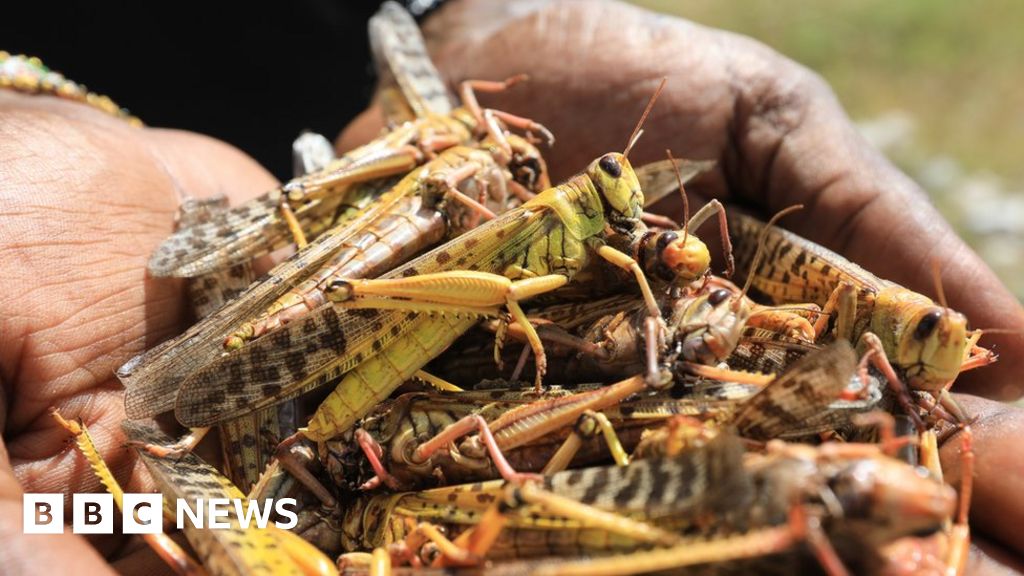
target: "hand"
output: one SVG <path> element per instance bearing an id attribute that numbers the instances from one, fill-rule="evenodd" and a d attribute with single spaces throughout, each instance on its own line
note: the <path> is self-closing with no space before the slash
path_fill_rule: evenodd
<path id="1" fill-rule="evenodd" d="M 667 147 L 679 158 L 718 160 L 716 173 L 688 188 L 691 192 L 758 205 L 768 214 L 800 202 L 806 209 L 783 220 L 783 225 L 842 254 L 875 273 L 926 294 L 935 294 L 929 266 L 934 257 L 942 264 L 944 288 L 952 307 L 967 314 L 972 326 L 1024 330 L 1024 314 L 1018 302 L 932 207 L 922 190 L 860 137 L 827 85 L 814 74 L 753 40 L 614 2 L 568 1 L 489 2 L 482 0 L 454 0 L 427 21 L 426 29 L 438 67 L 452 83 L 467 79 L 497 79 L 528 72 L 531 81 L 503 93 L 480 97 L 484 104 L 543 122 L 559 140 L 546 155 L 555 180 L 569 176 L 606 151 L 623 149 L 645 103 L 663 76 L 669 82 L 647 121 L 645 133 L 632 154 L 634 165 L 663 158 Z M 975 529 L 1022 553 L 1024 539 L 1013 527 L 1024 521 L 1022 500 L 1008 488 L 1024 478 L 1019 450 L 1009 446 L 1010 431 L 1024 423 L 1019 409 L 973 399 L 982 420 L 998 411 L 1000 425 L 981 422 L 977 443 Z M 981 343 L 998 347 L 999 363 L 962 376 L 955 388 L 999 399 L 1019 398 L 1024 390 L 1024 339 L 1013 336 L 986 336 Z M 341 136 L 339 147 L 346 150 L 380 131 L 380 113 L 370 109 Z M 955 449 L 946 447 L 945 456 L 955 457 Z"/>
<path id="2" fill-rule="evenodd" d="M 69 435 L 55 425 L 47 410 L 57 406 L 66 417 L 82 419 L 88 425 L 109 465 L 128 491 L 149 491 L 134 455 L 122 445 L 123 390 L 113 373 L 125 360 L 183 329 L 184 307 L 180 282 L 146 278 L 145 265 L 154 247 L 172 231 L 176 210 L 183 195 L 234 194 L 233 203 L 267 190 L 276 182 L 253 161 L 227 145 L 199 135 L 165 130 L 137 129 L 80 104 L 0 91 L 0 213 L 4 214 L 0 250 L 0 422 L 7 448 L 0 442 L 0 563 L 5 574 L 38 574 L 41 562 L 56 573 L 112 574 L 96 551 L 78 536 L 23 536 L 21 492 L 63 492 L 69 513 L 72 492 L 103 492 L 96 478 L 68 443 Z M 110 538 L 98 544 L 108 554 L 118 542 Z"/>

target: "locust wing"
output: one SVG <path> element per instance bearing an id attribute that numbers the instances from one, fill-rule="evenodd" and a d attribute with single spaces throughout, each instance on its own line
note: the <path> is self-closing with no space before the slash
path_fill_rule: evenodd
<path id="1" fill-rule="evenodd" d="M 389 1 L 384 3 L 376 14 L 370 18 L 368 27 L 371 47 L 378 78 L 378 93 L 376 97 L 381 104 L 389 121 L 395 124 L 433 114 L 449 114 L 452 110 L 452 101 L 445 85 L 427 52 L 421 32 L 412 16 L 396 2 Z"/>
<path id="2" fill-rule="evenodd" d="M 753 491 L 749 474 L 744 470 L 742 460 L 744 449 L 739 439 L 730 431 L 724 431 L 704 446 L 670 457 L 633 460 L 628 466 L 610 466 L 583 468 L 556 473 L 545 478 L 543 486 L 548 491 L 601 509 L 647 520 L 656 520 L 670 517 L 677 523 L 698 520 L 702 515 L 741 507 L 752 498 Z M 413 516 L 418 521 L 473 524 L 479 521 L 480 513 L 501 498 L 502 480 L 421 491 L 398 496 L 395 511 Z M 533 504 L 517 508 L 510 520 L 509 527 L 569 530 L 580 525 Z"/>
<path id="3" fill-rule="evenodd" d="M 732 423 L 742 436 L 764 440 L 786 436 L 811 434 L 823 430 L 808 426 L 815 417 L 819 425 L 825 422 L 817 417 L 833 403 L 848 385 L 856 370 L 857 358 L 851 346 L 843 339 L 825 348 L 803 357 L 740 407 L 734 415 Z"/>
<path id="4" fill-rule="evenodd" d="M 329 304 L 315 310 L 304 318 L 283 326 L 240 349 L 220 357 L 188 377 L 178 391 L 175 410 L 180 422 L 189 426 L 207 426 L 298 395 L 333 380 L 377 353 L 416 325 L 419 314 L 387 310 L 349 310 Z M 396 269 L 383 277 L 390 278 L 460 269 L 480 270 L 501 273 L 508 264 L 522 256 L 526 248 L 537 236 L 546 234 L 558 218 L 545 208 L 519 208 L 506 213 Z"/>
<path id="5" fill-rule="evenodd" d="M 756 270 L 751 271 L 755 276 L 752 292 L 761 292 L 777 304 L 799 302 L 810 302 L 823 304 L 838 284 L 844 281 L 862 290 L 877 290 L 884 287 L 887 283 L 832 251 L 792 233 L 777 227 L 771 227 L 765 239 L 765 255 Z M 756 250 L 758 238 L 765 225 L 762 221 L 731 210 L 728 217 L 729 229 L 737 271 L 749 271 Z"/>
<path id="6" fill-rule="evenodd" d="M 371 218 L 386 206 L 383 201 L 350 222 L 342 222 L 297 253 L 272 269 L 268 274 L 210 316 L 195 324 L 184 333 L 132 359 L 118 370 L 117 375 L 126 388 L 126 411 L 129 418 L 145 418 L 173 409 L 175 393 L 182 381 L 190 374 L 222 355 L 224 339 L 244 321 L 256 316 L 295 285 L 311 275 L 350 239 L 361 223 Z M 394 178 L 360 185 L 368 196 L 377 196 L 394 185 Z"/>

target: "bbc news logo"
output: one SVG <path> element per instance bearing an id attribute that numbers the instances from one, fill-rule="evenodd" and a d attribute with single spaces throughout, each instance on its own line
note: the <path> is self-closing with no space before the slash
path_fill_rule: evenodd
<path id="1" fill-rule="evenodd" d="M 296 500 L 292 498 L 257 500 L 218 498 L 204 499 L 200 498 L 193 501 L 182 499 L 175 500 L 176 525 L 178 529 L 189 527 L 212 529 L 230 529 L 235 520 L 243 530 L 253 526 L 263 529 L 271 523 L 281 529 L 291 529 L 297 525 Z M 72 532 L 78 534 L 114 534 L 114 518 L 119 513 L 110 494 L 83 493 L 72 495 Z M 65 531 L 64 494 L 25 493 L 23 497 L 23 531 L 27 534 L 60 534 Z M 162 532 L 164 503 L 162 495 L 157 493 L 125 493 L 123 497 L 122 534 L 154 534 Z M 278 519 L 270 523 L 270 517 L 275 515 Z"/>

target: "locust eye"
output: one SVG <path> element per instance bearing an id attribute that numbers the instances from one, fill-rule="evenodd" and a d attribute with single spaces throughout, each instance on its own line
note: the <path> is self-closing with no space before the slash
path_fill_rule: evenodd
<path id="1" fill-rule="evenodd" d="M 599 165 L 602 170 L 613 177 L 617 178 L 621 176 L 622 172 L 622 168 L 619 162 L 612 156 L 604 156 L 599 161 Z"/>
<path id="2" fill-rule="evenodd" d="M 716 306 L 724 301 L 729 298 L 730 294 L 729 290 L 723 289 L 717 289 L 710 293 L 708 297 L 708 301 L 712 306 Z"/>
<path id="3" fill-rule="evenodd" d="M 913 335 L 916 340 L 923 340 L 929 337 L 935 330 L 942 316 L 942 312 L 938 310 L 935 310 L 928 313 L 922 317 L 915 330 Z"/>

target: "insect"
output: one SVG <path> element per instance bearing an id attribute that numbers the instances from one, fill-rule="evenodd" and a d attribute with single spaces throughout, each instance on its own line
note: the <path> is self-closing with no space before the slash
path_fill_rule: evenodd
<path id="1" fill-rule="evenodd" d="M 753 270 L 753 289 L 774 303 L 808 302 L 822 306 L 822 314 L 815 324 L 815 333 L 822 337 L 833 315 L 831 335 L 857 343 L 860 350 L 872 350 L 872 360 L 901 394 L 901 401 L 909 405 L 902 383 L 904 379 L 910 387 L 939 395 L 963 371 L 985 365 L 993 361 L 994 355 L 975 345 L 981 334 L 977 332 L 968 335 L 966 318 L 960 313 L 936 304 L 927 297 L 875 276 L 838 255 L 789 232 L 771 226 L 768 230 L 766 248 L 770 256 Z M 749 216 L 735 214 L 729 218 L 730 233 L 736 240 L 736 259 L 745 262 L 753 252 L 752 240 L 764 230 L 764 225 Z"/>
<path id="2" fill-rule="evenodd" d="M 197 564 L 172 540 L 162 533 L 147 536 L 147 541 L 179 574 L 250 575 L 270 573 L 306 576 L 337 574 L 334 563 L 306 541 L 286 531 L 269 525 L 266 529 L 242 526 L 235 510 L 231 509 L 224 521 L 229 526 L 225 529 L 200 529 L 185 521 L 185 536 L 200 558 L 202 564 Z M 164 460 L 142 453 L 142 459 L 168 504 L 182 497 L 194 508 L 199 497 L 208 502 L 210 498 L 241 499 L 245 496 L 214 469 L 191 454 L 180 460 Z M 122 507 L 123 492 L 99 454 L 85 426 L 73 421 L 67 421 L 54 411 L 54 417 L 60 425 L 74 435 L 80 451 L 114 497 L 118 505 Z M 130 439 L 140 442 L 170 442 L 157 429 L 126 421 L 124 428 Z M 167 504 L 171 517 L 175 506 Z"/>
<path id="3" fill-rule="evenodd" d="M 395 127 L 383 136 L 332 161 L 325 169 L 299 177 L 253 200 L 228 211 L 211 222 L 175 232 L 157 248 L 149 262 L 149 272 L 155 276 L 191 276 L 253 258 L 287 244 L 293 237 L 301 248 L 308 236 L 314 237 L 333 225 L 333 215 L 350 203 L 350 195 L 363 196 L 362 182 L 406 174 L 445 149 L 458 145 L 472 145 L 489 134 L 511 157 L 511 149 L 504 136 L 502 125 L 510 125 L 541 134 L 549 143 L 554 139 L 543 126 L 532 121 L 499 111 L 480 108 L 473 92 L 502 90 L 522 80 L 522 75 L 501 82 L 467 81 L 460 86 L 464 107 L 453 109 L 442 84 L 422 45 L 422 38 L 410 16 L 394 2 L 385 4 L 371 20 L 370 30 L 379 68 L 389 69 L 382 77 L 396 79 L 403 93 L 414 105 L 416 118 Z M 420 95 L 417 90 L 427 90 L 427 95 Z"/>
<path id="4" fill-rule="evenodd" d="M 456 188 L 464 183 L 485 194 L 488 207 L 498 211 L 505 209 L 506 187 L 517 186 L 536 191 L 548 185 L 544 162 L 535 146 L 520 137 L 502 134 L 502 142 L 487 138 L 475 148 L 459 147 L 444 152 L 398 184 L 392 179 L 375 179 L 356 187 L 366 200 L 380 196 L 372 205 L 363 204 L 320 238 L 278 266 L 243 295 L 185 333 L 126 363 L 117 373 L 127 389 L 126 410 L 131 418 L 149 417 L 172 409 L 175 392 L 187 376 L 221 355 L 224 341 L 231 350 L 274 326 L 299 317 L 322 300 L 322 288 L 336 273 L 352 278 L 378 275 L 442 239 L 458 234 L 471 224 L 465 211 L 458 208 Z M 410 47 L 392 46 L 402 52 L 403 63 L 408 67 Z M 417 71 L 434 70 L 428 59 Z M 388 18 L 395 18 L 394 6 L 387 5 Z M 405 41 L 421 42 L 418 32 Z M 387 67 L 386 55 L 378 58 L 380 66 Z M 384 25 L 377 25 L 378 32 L 390 34 Z M 407 92 L 409 98 L 422 98 L 416 92 Z"/>
<path id="5" fill-rule="evenodd" d="M 518 137 L 509 134 L 508 138 L 514 152 L 512 157 L 505 157 L 502 148 L 492 141 L 485 141 L 480 148 L 454 146 L 399 181 L 391 191 L 381 197 L 368 213 L 379 215 L 362 234 L 343 244 L 333 257 L 315 273 L 277 300 L 258 317 L 245 322 L 226 339 L 225 347 L 229 350 L 242 347 L 246 342 L 288 322 L 296 321 L 313 309 L 327 302 L 326 289 L 335 279 L 372 277 L 443 239 L 450 239 L 475 226 L 477 219 L 472 217 L 486 211 L 493 218 L 488 207 L 502 212 L 508 204 L 507 186 L 519 186 L 534 192 L 549 186 L 542 157 L 533 145 Z M 472 203 L 466 215 L 458 204 L 459 200 Z M 362 222 L 358 220 L 348 228 L 356 228 Z M 518 174 L 524 179 L 516 181 L 513 174 Z M 469 195 L 460 190 L 468 187 Z"/>
<path id="6" fill-rule="evenodd" d="M 721 433 L 706 444 L 673 457 L 637 460 L 626 466 L 572 470 L 548 476 L 541 484 L 505 485 L 495 482 L 364 498 L 345 515 L 344 548 L 358 551 L 387 546 L 396 562 L 416 560 L 436 566 L 478 563 L 483 558 L 574 556 L 599 550 L 616 551 L 620 556 L 563 562 L 548 561 L 539 569 L 550 573 L 587 574 L 638 573 L 702 563 L 740 559 L 786 551 L 803 541 L 830 573 L 844 573 L 844 561 L 856 568 L 872 563 L 877 546 L 904 535 L 935 532 L 953 512 L 955 496 L 951 489 L 867 445 L 831 445 L 821 446 L 770 444 L 767 455 L 743 461 L 741 444 L 731 434 Z M 448 536 L 443 536 L 430 526 L 445 526 Z M 714 537 L 700 537 L 712 525 Z"/>
<path id="7" fill-rule="evenodd" d="M 394 282 L 352 280 L 331 287 L 340 301 L 366 288 L 378 291 L 372 306 L 379 307 L 384 297 L 414 312 L 371 309 L 346 311 L 343 306 L 325 306 L 305 318 L 247 346 L 238 354 L 230 354 L 201 369 L 180 387 L 175 414 L 184 425 L 201 426 L 276 402 L 350 371 L 315 415 L 303 433 L 310 440 L 325 440 L 346 429 L 395 388 L 476 322 L 476 317 L 430 317 L 414 311 L 431 309 L 401 298 L 407 288 L 437 298 L 435 305 L 472 309 L 472 299 L 482 295 L 486 307 L 503 302 L 516 317 L 516 297 L 508 282 L 561 284 L 595 255 L 634 271 L 642 290 L 647 283 L 634 261 L 600 241 L 607 227 L 625 232 L 643 227 L 639 220 L 644 196 L 624 154 L 609 153 L 594 161 L 585 172 L 443 246 L 385 275 Z M 483 288 L 478 292 L 455 289 L 463 281 Z"/>

